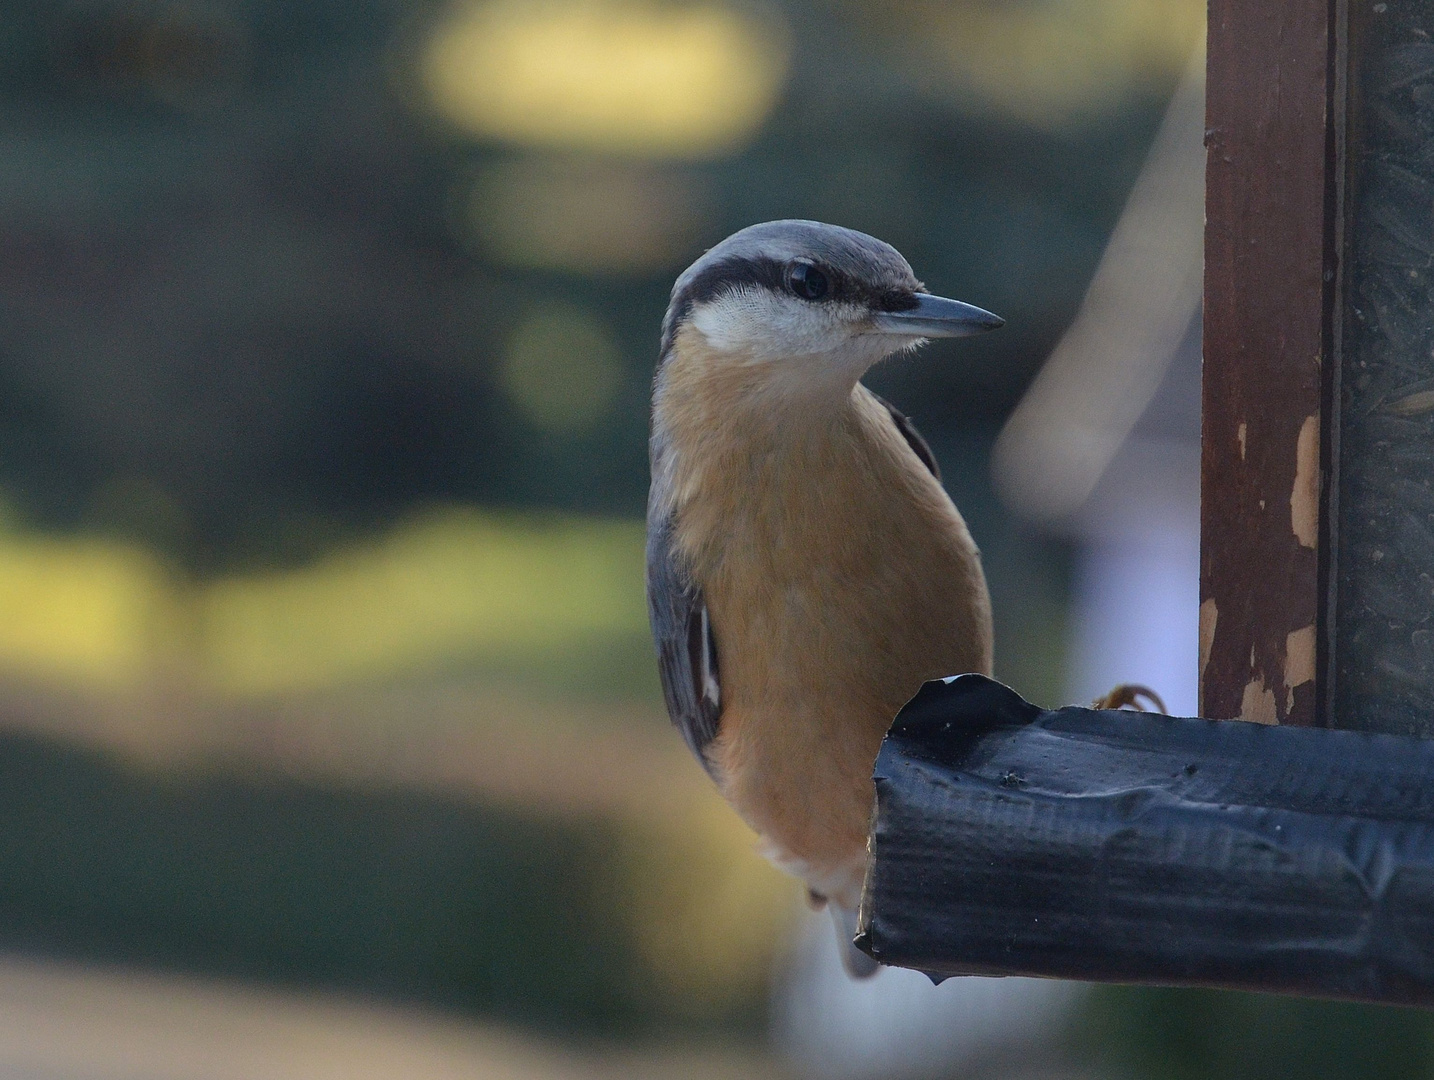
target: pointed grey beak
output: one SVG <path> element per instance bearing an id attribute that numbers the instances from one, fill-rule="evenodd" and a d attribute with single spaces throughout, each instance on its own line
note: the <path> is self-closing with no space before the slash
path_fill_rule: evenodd
<path id="1" fill-rule="evenodd" d="M 877 313 L 873 316 L 871 332 L 915 337 L 952 338 L 971 336 L 1001 327 L 1004 323 L 1003 319 L 983 309 L 958 301 L 924 293 L 915 293 L 916 306 L 902 311 Z"/>

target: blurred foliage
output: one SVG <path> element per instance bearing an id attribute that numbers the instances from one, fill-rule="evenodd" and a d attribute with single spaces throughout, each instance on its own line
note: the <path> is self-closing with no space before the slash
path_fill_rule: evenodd
<path id="1" fill-rule="evenodd" d="M 90 538 L 0 535 L 0 601 L 9 616 L 0 627 L 0 669 L 116 688 L 159 677 L 178 678 L 214 690 L 248 695 L 306 691 L 353 682 L 373 682 L 421 671 L 508 668 L 567 679 L 599 678 L 598 692 L 651 693 L 655 677 L 648 672 L 642 530 L 638 522 L 500 516 L 456 508 L 415 519 L 374 542 L 349 547 L 299 570 L 261 572 L 190 581 L 167 569 L 143 547 Z M 624 651 L 642 656 L 640 677 L 629 663 L 604 683 L 585 658 L 612 664 Z"/>
<path id="2" fill-rule="evenodd" d="M 498 263 L 525 269 L 600 274 L 647 274 L 673 266 L 699 247 L 698 238 L 708 230 L 715 199 L 710 185 L 691 173 L 616 160 L 571 154 L 558 157 L 539 155 L 493 162 L 479 168 L 470 191 L 459 185 L 460 232 L 470 232 L 476 249 Z"/>
<path id="3" fill-rule="evenodd" d="M 970 0 L 961 4 L 932 0 L 893 0 L 885 4 L 861 5 L 870 34 L 914 55 L 923 83 L 957 95 L 972 107 L 1026 124 L 1055 131 L 1084 124 L 1115 106 L 1134 88 L 1165 87 L 1172 71 L 1184 65 L 1205 30 L 1205 5 L 1181 0 L 1107 0 L 1095 4 L 1078 0 Z"/>
<path id="4" fill-rule="evenodd" d="M 536 427 L 555 434 L 576 434 L 607 420 L 619 391 L 620 377 L 618 350 L 605 326 L 580 309 L 566 308 L 560 305 L 545 305 L 517 328 L 508 343 L 503 360 L 503 385 L 512 401 Z"/>
<path id="5" fill-rule="evenodd" d="M 644 720 L 631 698 L 656 696 L 642 589 L 643 534 L 639 522 L 450 509 L 420 516 L 366 544 L 350 545 L 303 568 L 190 579 L 133 543 L 15 533 L 0 536 L 0 664 L 12 686 L 41 679 L 105 694 L 107 703 L 38 704 L 10 692 L 0 709 L 7 726 L 81 733 L 84 742 L 123 748 L 127 762 L 0 733 L 0 917 L 7 945 L 400 993 L 562 1028 L 615 1034 L 657 1028 L 749 1029 L 761 1019 L 772 957 L 799 893 L 796 884 L 756 856 L 753 839 L 673 737 L 654 761 L 643 747 L 665 731 L 643 726 L 641 746 L 615 744 L 572 701 L 615 698 Z M 400 679 L 437 675 L 532 685 L 534 700 L 461 697 L 446 706 Z M 314 698 L 347 686 L 394 686 L 387 708 Z M 289 701 L 276 717 L 246 721 L 237 701 Z M 471 756 L 497 754 L 502 776 Z M 460 709 L 462 732 L 436 715 Z M 600 722 L 617 736 L 627 717 Z"/>
<path id="6" fill-rule="evenodd" d="M 663 1010 L 688 1020 L 711 1023 L 714 1018 L 746 1011 L 768 991 L 773 956 L 785 932 L 793 922 L 800 884 L 755 855 L 753 834 L 735 824 L 731 810 L 713 794 L 696 801 L 682 814 L 652 819 L 643 829 L 630 832 L 620 861 L 626 893 L 611 900 L 622 907 L 634 935 L 637 953 L 651 971 L 654 982 L 669 994 Z"/>
<path id="7" fill-rule="evenodd" d="M 437 111 L 462 131 L 515 142 L 678 157 L 722 155 L 748 140 L 770 109 L 786 75 L 786 29 L 770 12 L 764 20 L 724 4 L 596 0 L 536 3 L 531 0 L 481 0 L 456 7 L 430 36 L 420 63 L 423 85 Z"/>
<path id="8" fill-rule="evenodd" d="M 657 828 L 614 818 L 578 819 L 479 804 L 408 790 L 365 789 L 269 775 L 181 770 L 150 773 L 105 756 L 0 733 L 0 916 L 7 946 L 351 989 L 362 988 L 486 1012 L 530 1024 L 612 1036 L 666 1029 L 754 1031 L 764 1018 L 762 1002 L 778 928 L 795 897 L 795 884 L 754 858 L 711 791 Z M 718 902 L 710 903 L 680 877 L 693 855 L 701 857 L 696 881 L 722 882 Z M 691 821 L 710 822 L 695 834 L 681 827 Z"/>
<path id="9" fill-rule="evenodd" d="M 933 433 L 995 426 L 1073 312 L 1200 20 L 1201 4 L 1118 0 L 728 6 L 651 0 L 410 0 L 227 0 L 202 4 L 179 0 L 3 0 L 0 132 L 0 486 L 41 526 L 106 530 L 143 540 L 194 571 L 306 559 L 421 502 L 466 500 L 639 514 L 645 481 L 645 411 L 657 329 L 672 275 L 704 245 L 755 219 L 804 215 L 864 228 L 898 244 L 933 288 L 993 307 L 1010 320 L 1002 334 L 893 368 L 885 387 Z M 602 338 L 603 422 L 564 427 L 510 386 L 509 343 L 550 302 Z"/>
<path id="10" fill-rule="evenodd" d="M 807 216 L 865 229 L 895 243 L 934 289 L 994 308 L 1009 320 L 1003 333 L 884 366 L 871 381 L 922 426 L 986 556 L 998 621 L 998 672 L 1040 702 L 1059 702 L 1066 579 L 1063 545 L 1033 536 L 999 510 L 985 473 L 990 436 L 1073 314 L 1201 22 L 1199 0 L 753 0 L 0 0 L 0 608 L 0 921 L 3 943 L 408 994 L 556 1027 L 608 1034 L 664 1027 L 754 1030 L 762 1020 L 771 954 L 798 890 L 754 855 L 749 835 L 659 721 L 641 588 L 648 395 L 659 324 L 673 276 L 704 246 L 757 219 Z M 445 677 L 504 688 L 495 722 L 461 694 L 445 705 L 426 689 Z M 621 702 L 633 730 L 591 701 Z M 128 749 L 124 760 L 74 744 Z"/>
<path id="11" fill-rule="evenodd" d="M 1149 1080 L 1287 1080 L 1415 1080 L 1434 1073 L 1434 1018 L 1420 1010 L 1217 991 L 1106 987 L 1096 992 L 1076 1035 L 1077 1046 L 1104 1071 Z"/>
<path id="12" fill-rule="evenodd" d="M 222 688 L 238 692 L 267 693 L 391 677 L 419 665 L 452 665 L 465 661 L 528 661 L 533 667 L 562 666 L 563 654 L 603 653 L 607 646 L 646 639 L 642 530 L 636 523 L 498 520 L 468 510 L 429 517 L 399 529 L 376 546 L 348 549 L 301 571 L 216 580 L 199 596 L 201 664 Z"/>
<path id="13" fill-rule="evenodd" d="M 168 600 L 163 569 L 154 557 L 142 549 L 91 539 L 48 539 L 8 544 L 0 552 L 0 601 L 8 617 L 0 625 L 0 656 L 9 668 L 48 678 L 109 683 L 136 676 L 148 667 L 161 638 L 170 636 L 173 616 Z"/>

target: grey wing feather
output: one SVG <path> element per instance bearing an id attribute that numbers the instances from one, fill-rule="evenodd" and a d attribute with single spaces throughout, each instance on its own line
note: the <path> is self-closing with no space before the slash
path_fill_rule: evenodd
<path id="1" fill-rule="evenodd" d="M 939 466 L 931 449 L 909 418 L 890 403 L 878 395 L 873 394 L 877 401 L 887 410 L 900 433 L 908 444 L 937 480 L 942 479 Z"/>
<path id="2" fill-rule="evenodd" d="M 669 715 L 692 751 L 709 774 L 716 775 L 705 751 L 719 731 L 721 700 L 716 648 L 708 613 L 700 588 L 680 564 L 672 543 L 671 520 L 649 522 L 647 546 L 647 592 L 650 620 L 658 655 L 659 673 Z"/>

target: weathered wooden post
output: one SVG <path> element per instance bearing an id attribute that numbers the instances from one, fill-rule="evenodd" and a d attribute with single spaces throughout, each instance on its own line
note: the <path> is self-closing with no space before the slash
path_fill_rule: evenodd
<path id="1" fill-rule="evenodd" d="M 1327 412 L 1332 301 L 1338 287 L 1337 228 L 1338 179 L 1331 119 L 1338 38 L 1334 0 L 1290 0 L 1275 5 L 1249 0 L 1212 0 L 1208 12 L 1206 215 L 1201 514 L 1200 715 L 1308 725 L 1321 722 L 1318 670 L 1321 605 L 1320 555 L 1330 550 L 1321 526 L 1322 433 L 1332 432 Z"/>
<path id="2" fill-rule="evenodd" d="M 1210 7 L 1202 510 L 1201 715 L 1423 735 L 1434 733 L 1434 353 L 1434 156 L 1434 3 L 1302 0 L 1274 5 L 1217 0 Z"/>

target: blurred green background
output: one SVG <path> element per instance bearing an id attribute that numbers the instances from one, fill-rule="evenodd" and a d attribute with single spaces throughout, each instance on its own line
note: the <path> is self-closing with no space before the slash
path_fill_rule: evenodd
<path id="1" fill-rule="evenodd" d="M 1035 701 L 1058 703 L 1063 683 L 1069 551 L 1009 518 L 990 492 L 986 456 L 997 429 L 1074 314 L 1172 90 L 1205 26 L 1200 0 L 820 0 L 811 3 L 627 0 L 0 1 L 0 797 L 0 948 L 215 973 L 429 1002 L 567 1039 L 640 1041 L 704 1037 L 762 1045 L 774 970 L 799 910 L 799 887 L 763 864 L 663 718 L 641 599 L 647 395 L 670 280 L 706 246 L 751 221 L 801 215 L 867 230 L 897 245 L 932 289 L 1000 312 L 1002 333 L 884 366 L 869 381 L 917 419 L 984 551 L 998 617 L 998 673 Z M 1091 997 L 1067 1039 L 1069 1059 L 1104 1073 L 1156 1077 L 1429 1076 L 1433 1027 L 1419 1014 L 1229 996 L 1112 989 Z"/>

